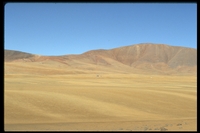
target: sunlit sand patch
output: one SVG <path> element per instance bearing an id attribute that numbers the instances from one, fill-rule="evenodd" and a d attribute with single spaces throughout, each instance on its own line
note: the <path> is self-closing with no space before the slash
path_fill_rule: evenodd
<path id="1" fill-rule="evenodd" d="M 37 74 L 39 75 L 19 74 L 5 75 L 4 102 L 4 126 L 6 131 L 14 131 L 18 130 L 31 131 L 162 131 L 171 131 L 175 130 L 180 131 L 196 131 L 197 109 L 197 98 L 196 94 L 197 90 L 196 83 L 196 78 L 191 76 L 173 76 L 153 75 L 151 79 L 149 75 L 127 74 L 119 74 L 111 73 L 109 74 L 100 74 L 103 76 L 97 78 L 95 74 L 67 74 L 49 75 Z"/>

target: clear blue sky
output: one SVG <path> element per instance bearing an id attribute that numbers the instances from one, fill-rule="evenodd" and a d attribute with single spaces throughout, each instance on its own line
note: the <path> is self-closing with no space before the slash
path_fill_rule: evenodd
<path id="1" fill-rule="evenodd" d="M 174 46 L 181 46 L 193 48 L 197 48 L 197 3 L 118 3 L 8 3 L 5 5 L 4 34 L 4 49 L 17 50 L 30 53 L 44 55 L 55 55 L 76 54 L 80 54 L 87 51 L 97 49 L 108 49 L 140 43 L 151 43 L 168 44 Z"/>

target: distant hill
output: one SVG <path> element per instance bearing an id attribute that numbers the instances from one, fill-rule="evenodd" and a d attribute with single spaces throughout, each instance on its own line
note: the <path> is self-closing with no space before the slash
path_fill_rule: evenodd
<path id="1" fill-rule="evenodd" d="M 79 68 L 81 69 L 81 66 L 87 67 L 88 64 L 95 66 L 102 66 L 106 68 L 119 69 L 123 71 L 128 70 L 134 69 L 143 70 L 163 72 L 171 71 L 172 70 L 178 72 L 196 72 L 197 66 L 197 50 L 192 48 L 181 47 L 175 46 L 171 46 L 164 44 L 136 44 L 138 45 L 133 45 L 116 48 L 108 50 L 94 50 L 88 51 L 82 54 L 76 55 L 54 56 L 39 56 L 32 54 L 17 51 L 9 50 L 5 50 L 5 61 L 8 62 L 12 61 L 35 62 L 41 62 L 46 60 L 50 60 L 64 64 L 68 66 Z"/>
<path id="2" fill-rule="evenodd" d="M 13 61 L 18 59 L 29 58 L 34 57 L 34 55 L 29 53 L 19 51 L 9 50 L 4 50 L 4 57 L 5 61 Z"/>
<path id="3" fill-rule="evenodd" d="M 197 64 L 197 51 L 196 49 L 183 47 L 172 46 L 161 44 L 137 44 L 139 45 L 134 45 L 117 48 L 109 50 L 94 50 L 84 53 L 86 55 L 95 56 L 100 58 L 101 57 L 105 57 L 113 59 L 118 61 L 129 66 L 134 67 L 144 63 L 151 64 L 161 64 L 159 63 L 165 64 L 172 68 L 175 68 L 179 66 L 196 66 Z"/>

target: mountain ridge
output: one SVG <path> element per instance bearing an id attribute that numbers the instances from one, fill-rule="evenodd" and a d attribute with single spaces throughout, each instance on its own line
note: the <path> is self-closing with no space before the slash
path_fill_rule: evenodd
<path id="1" fill-rule="evenodd" d="M 196 72 L 197 62 L 197 50 L 193 48 L 182 47 L 176 46 L 171 46 L 166 44 L 162 44 L 142 43 L 143 44 L 138 44 L 109 49 L 105 50 L 106 49 L 100 49 L 87 51 L 81 54 L 73 55 L 51 56 L 45 56 L 32 54 L 24 52 L 8 50 L 5 50 L 5 62 L 43 62 L 49 60 L 63 64 L 68 66 L 81 68 L 81 66 L 87 67 L 87 63 L 94 66 L 96 65 L 105 67 L 109 67 L 113 69 L 122 67 L 120 69 L 134 68 L 143 70 L 145 69 L 155 71 L 164 72 L 174 70 L 178 72 L 187 71 L 187 72 L 192 71 Z"/>

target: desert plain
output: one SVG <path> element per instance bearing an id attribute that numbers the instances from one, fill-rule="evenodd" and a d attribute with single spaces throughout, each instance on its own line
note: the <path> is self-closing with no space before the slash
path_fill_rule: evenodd
<path id="1" fill-rule="evenodd" d="M 48 67 L 36 65 L 35 66 L 31 63 L 6 62 L 4 66 L 5 71 L 4 78 L 4 130 L 7 131 L 166 131 L 197 131 L 197 76 L 184 74 L 180 75 L 139 74 L 135 73 L 120 73 L 112 72 L 112 70 L 106 72 L 99 70 L 92 73 L 82 73 L 80 72 L 67 74 L 63 71 L 69 71 L 71 70 L 62 68 L 58 69 L 59 74 L 51 73 L 55 68 L 51 65 L 52 71 Z M 41 73 L 42 69 L 47 69 L 48 71 Z M 62 72 L 66 74 L 61 74 Z"/>
<path id="2" fill-rule="evenodd" d="M 106 50 L 92 50 L 79 55 L 47 56 L 36 55 L 12 50 L 5 50 L 4 73 L 4 130 L 7 131 L 197 131 L 197 49 L 178 47 L 161 44 L 139 44 Z"/>

